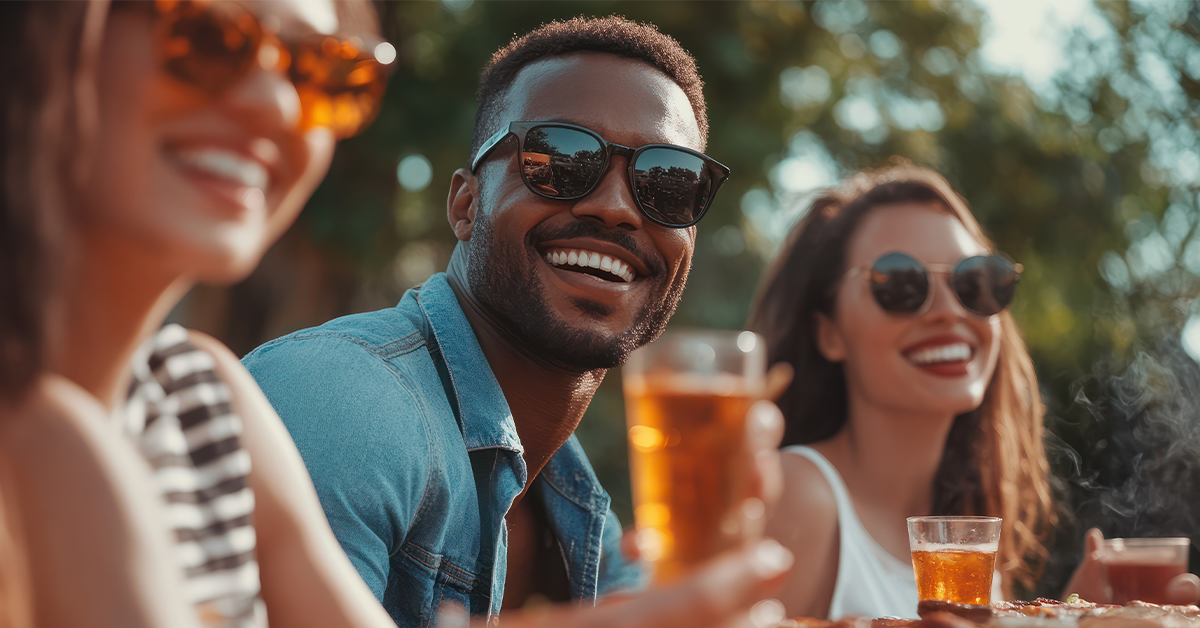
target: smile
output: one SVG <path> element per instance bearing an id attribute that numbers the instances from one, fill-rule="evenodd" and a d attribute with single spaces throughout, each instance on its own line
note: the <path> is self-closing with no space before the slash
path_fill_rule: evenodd
<path id="1" fill-rule="evenodd" d="M 256 160 L 248 158 L 234 151 L 212 147 L 199 148 L 177 149 L 172 152 L 174 158 L 184 166 L 217 179 L 221 179 L 234 184 L 265 191 L 269 183 L 270 176 L 266 168 Z"/>
<path id="2" fill-rule="evenodd" d="M 618 259 L 597 252 L 584 249 L 571 249 L 553 248 L 544 252 L 543 257 L 551 266 L 574 272 L 578 272 L 591 275 L 607 281 L 629 283 L 633 282 L 637 275 L 633 269 L 627 264 Z"/>
<path id="3" fill-rule="evenodd" d="M 967 343 L 961 342 L 923 348 L 904 354 L 908 361 L 919 366 L 930 366 L 944 364 L 950 364 L 967 362 L 972 358 L 973 350 Z"/>

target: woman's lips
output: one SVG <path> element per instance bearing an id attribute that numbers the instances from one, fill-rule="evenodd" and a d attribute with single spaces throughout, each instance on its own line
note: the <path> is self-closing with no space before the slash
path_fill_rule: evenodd
<path id="1" fill-rule="evenodd" d="M 255 212 L 262 211 L 266 204 L 266 194 L 270 188 L 271 174 L 263 164 L 234 150 L 219 147 L 197 146 L 193 147 L 173 147 L 166 150 L 167 156 L 179 169 L 184 176 L 230 209 L 236 212 L 246 211 Z"/>
<path id="2" fill-rule="evenodd" d="M 969 344 L 960 340 L 955 341 L 933 343 L 929 342 L 922 343 L 915 348 L 904 352 L 904 357 L 912 364 L 923 370 L 932 374 L 944 377 L 956 377 L 968 375 L 968 365 L 974 356 L 975 351 Z"/>

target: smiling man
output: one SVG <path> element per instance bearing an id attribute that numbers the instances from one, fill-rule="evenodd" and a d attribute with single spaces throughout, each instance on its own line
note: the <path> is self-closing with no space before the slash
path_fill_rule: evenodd
<path id="1" fill-rule="evenodd" d="M 640 587 L 641 571 L 620 556 L 621 526 L 573 433 L 607 370 L 662 333 L 686 284 L 698 222 L 729 171 L 701 153 L 708 132 L 705 106 L 694 60 L 678 43 L 649 26 L 608 17 L 551 23 L 496 52 L 481 76 L 480 103 L 469 164 L 452 176 L 447 203 L 449 222 L 459 241 L 448 269 L 409 291 L 395 308 L 343 318 L 266 343 L 243 360 L 289 428 L 307 464 L 332 527 L 359 572 L 400 626 L 428 625 L 446 600 L 460 602 L 473 614 L 490 616 L 536 599 L 593 604 L 598 596 Z"/>

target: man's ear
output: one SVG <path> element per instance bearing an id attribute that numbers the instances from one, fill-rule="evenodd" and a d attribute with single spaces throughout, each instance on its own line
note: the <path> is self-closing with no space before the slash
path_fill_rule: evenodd
<path id="1" fill-rule="evenodd" d="M 447 201 L 447 215 L 448 221 L 457 239 L 464 242 L 470 239 L 473 229 L 474 222 L 478 209 L 478 189 L 479 183 L 477 177 L 465 168 L 458 168 L 453 175 Z"/>
<path id="2" fill-rule="evenodd" d="M 816 337 L 818 349 L 825 359 L 835 363 L 843 361 L 846 357 L 846 350 L 845 343 L 840 331 L 834 321 L 824 314 L 819 312 L 815 314 L 816 326 Z"/>

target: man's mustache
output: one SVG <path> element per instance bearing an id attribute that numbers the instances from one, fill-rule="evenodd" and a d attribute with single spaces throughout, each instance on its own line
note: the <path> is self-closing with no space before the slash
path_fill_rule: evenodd
<path id="1" fill-rule="evenodd" d="M 526 241 L 531 247 L 541 242 L 553 240 L 561 240 L 577 238 L 588 238 L 608 242 L 627 250 L 645 264 L 653 276 L 665 272 L 666 264 L 657 251 L 642 248 L 635 239 L 624 230 L 605 228 L 592 222 L 574 221 L 568 224 L 552 227 L 545 225 L 538 225 L 527 233 Z"/>

